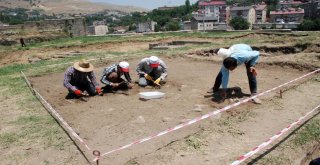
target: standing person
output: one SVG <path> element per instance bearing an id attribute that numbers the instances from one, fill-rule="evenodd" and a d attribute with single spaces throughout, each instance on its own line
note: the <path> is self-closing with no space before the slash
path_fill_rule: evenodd
<path id="1" fill-rule="evenodd" d="M 20 38 L 20 41 L 21 47 L 26 47 L 26 45 L 23 38 Z"/>
<path id="2" fill-rule="evenodd" d="M 120 89 L 124 90 L 131 89 L 133 86 L 131 78 L 129 72 L 129 63 L 125 61 L 123 61 L 117 64 L 114 64 L 110 66 L 105 68 L 104 70 L 100 81 L 107 86 L 103 87 L 104 89 L 105 90 L 116 90 Z M 122 78 L 121 78 L 124 74 L 125 80 Z"/>
<path id="3" fill-rule="evenodd" d="M 256 95 L 257 93 L 257 79 L 256 81 L 257 71 L 254 64 L 256 64 L 260 54 L 259 51 L 252 50 L 252 49 L 249 45 L 243 44 L 237 44 L 232 46 L 228 49 L 224 49 L 224 48 L 219 49 L 218 54 L 224 56 L 223 64 L 216 78 L 215 83 L 213 87 L 213 92 L 216 93 L 218 92 L 221 84 L 222 84 L 222 90 L 220 94 L 223 99 L 226 98 L 226 92 L 228 83 L 229 75 L 229 71 L 233 71 L 235 69 L 240 65 L 244 63 L 246 67 L 249 84 L 251 95 Z M 261 101 L 257 98 L 256 98 L 252 100 L 254 103 L 261 104 Z"/>
<path id="4" fill-rule="evenodd" d="M 88 62 L 84 60 L 77 62 L 75 62 L 73 66 L 69 67 L 66 71 L 64 77 L 64 83 L 63 81 L 64 87 L 65 87 L 69 90 L 70 94 L 74 95 L 77 97 L 86 96 L 89 94 L 90 96 L 94 96 L 98 94 L 100 95 L 102 94 L 101 87 L 100 89 L 98 82 L 97 84 L 96 78 L 93 72 L 94 67 L 93 66 L 93 65 Z M 88 94 L 84 93 L 85 90 Z"/>
<path id="5" fill-rule="evenodd" d="M 150 56 L 152 57 L 142 59 L 137 66 L 136 70 L 139 75 L 139 85 L 143 87 L 147 86 L 148 85 L 153 85 L 161 86 L 162 83 L 165 83 L 165 81 L 164 81 L 167 76 L 167 68 L 166 64 L 162 60 L 155 56 Z"/>

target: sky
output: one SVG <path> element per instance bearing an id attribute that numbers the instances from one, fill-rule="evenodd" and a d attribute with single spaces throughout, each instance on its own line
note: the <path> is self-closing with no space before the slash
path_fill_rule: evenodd
<path id="1" fill-rule="evenodd" d="M 178 6 L 183 5 L 185 4 L 185 0 L 90 0 L 88 1 L 95 2 L 104 2 L 119 5 L 135 6 L 144 8 L 152 10 L 153 9 L 164 6 Z M 189 0 L 191 4 L 193 4 L 198 0 Z"/>

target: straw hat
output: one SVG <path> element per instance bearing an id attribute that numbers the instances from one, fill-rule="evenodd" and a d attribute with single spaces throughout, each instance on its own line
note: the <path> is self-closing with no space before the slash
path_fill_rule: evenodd
<path id="1" fill-rule="evenodd" d="M 153 68 L 157 67 L 161 64 L 159 62 L 159 58 L 155 56 L 150 56 L 152 57 L 149 57 L 150 66 Z"/>
<path id="2" fill-rule="evenodd" d="M 79 71 L 82 72 L 89 72 L 93 71 L 94 68 L 92 64 L 91 65 L 88 61 L 82 60 L 78 62 L 75 62 L 74 64 L 74 68 Z"/>

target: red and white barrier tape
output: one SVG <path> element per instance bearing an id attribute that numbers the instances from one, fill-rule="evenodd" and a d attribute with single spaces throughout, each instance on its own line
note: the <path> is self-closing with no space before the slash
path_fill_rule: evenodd
<path id="1" fill-rule="evenodd" d="M 89 151 L 91 150 L 90 148 L 81 137 L 78 136 L 78 135 L 72 128 L 59 114 L 40 94 L 40 93 L 33 88 L 30 82 L 27 78 L 25 74 L 21 71 L 22 74 L 28 85 L 33 92 L 34 90 L 34 92 L 38 98 L 44 102 L 49 109 L 52 115 L 54 115 L 56 119 L 60 121 L 68 130 L 70 135 L 71 135 L 81 142 Z"/>
<path id="2" fill-rule="evenodd" d="M 209 113 L 202 116 L 196 118 L 187 122 L 183 123 L 171 128 L 165 130 L 161 132 L 147 137 L 139 140 L 134 141 L 128 144 L 112 150 L 107 152 L 103 154 L 99 157 L 97 157 L 92 161 L 96 161 L 98 160 L 102 157 L 112 153 L 115 152 L 128 148 L 137 144 L 139 144 L 150 140 L 161 136 L 174 131 L 190 125 L 200 121 L 209 117 L 214 116 L 220 113 L 228 110 L 232 108 L 240 105 L 265 94 L 273 91 L 284 86 L 308 76 L 317 72 L 320 71 L 320 69 L 318 69 L 314 71 L 306 74 L 302 76 L 273 88 L 266 91 L 250 97 L 233 104 L 220 109 Z"/>
<path id="3" fill-rule="evenodd" d="M 285 133 L 288 131 L 297 124 L 301 122 L 303 120 L 309 115 L 315 111 L 320 107 L 320 103 L 319 105 L 302 117 L 301 117 L 297 120 L 285 128 L 280 131 L 275 135 L 270 138 L 258 146 L 254 148 L 249 152 L 244 155 L 240 156 L 237 160 L 230 164 L 233 165 L 238 165 L 243 162 L 268 145 Z"/>

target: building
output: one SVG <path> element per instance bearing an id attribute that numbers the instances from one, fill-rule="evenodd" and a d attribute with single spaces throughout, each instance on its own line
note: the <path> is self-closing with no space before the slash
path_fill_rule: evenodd
<path id="1" fill-rule="evenodd" d="M 226 21 L 226 0 L 212 0 L 210 1 L 201 1 L 197 4 L 200 6 L 198 6 L 201 12 L 202 16 L 204 15 L 207 18 L 213 18 L 214 22 L 221 23 L 225 23 Z"/>
<path id="2" fill-rule="evenodd" d="M 108 26 L 104 25 L 91 25 L 93 26 L 89 26 L 88 29 L 88 34 L 90 35 L 94 35 L 101 36 L 105 35 L 109 32 L 108 30 Z"/>
<path id="3" fill-rule="evenodd" d="M 191 21 L 184 21 L 182 25 L 182 29 L 185 30 L 191 30 Z"/>
<path id="4" fill-rule="evenodd" d="M 317 18 L 317 12 L 319 4 L 319 1 L 317 0 L 300 0 L 302 1 L 296 0 L 281 0 L 283 1 L 279 1 L 279 9 L 282 10 L 286 10 L 292 8 L 296 8 L 294 9 L 300 8 L 304 9 L 304 17 L 309 18 Z"/>
<path id="5" fill-rule="evenodd" d="M 304 9 L 282 9 L 284 10 L 271 11 L 270 14 L 270 22 L 275 23 L 299 23 L 303 22 L 304 14 Z"/>
<path id="6" fill-rule="evenodd" d="M 157 23 L 153 21 L 147 21 L 149 22 L 138 23 L 136 31 L 138 33 L 149 32 L 153 32 L 155 31 L 155 27 Z"/>
<path id="7" fill-rule="evenodd" d="M 256 10 L 252 7 L 254 6 L 245 6 L 241 7 L 235 6 L 230 8 L 230 15 L 231 19 L 237 17 L 241 17 L 248 21 L 250 24 L 251 25 L 255 23 L 256 21 Z"/>
<path id="8" fill-rule="evenodd" d="M 49 19 L 41 21 L 29 21 L 25 22 L 22 28 L 27 29 L 46 30 L 60 30 L 64 31 L 70 35 L 71 37 L 74 36 L 85 36 L 87 33 L 87 28 L 85 20 L 83 17 L 77 17 L 79 18 L 60 19 Z"/>
<path id="9" fill-rule="evenodd" d="M 117 26 L 113 28 L 114 32 L 114 33 L 118 34 L 122 34 L 126 32 L 129 28 L 128 26 Z"/>
<path id="10" fill-rule="evenodd" d="M 256 16 L 255 24 L 256 23 L 266 23 L 267 10 L 267 6 L 263 1 L 261 4 L 255 5 L 253 6 L 255 10 Z"/>

